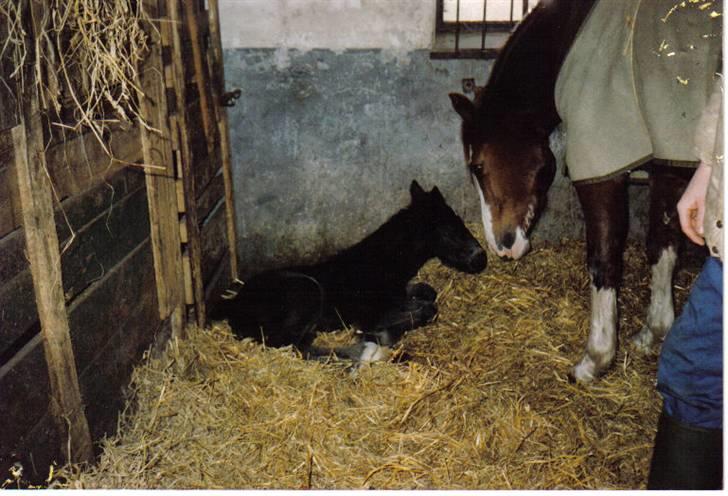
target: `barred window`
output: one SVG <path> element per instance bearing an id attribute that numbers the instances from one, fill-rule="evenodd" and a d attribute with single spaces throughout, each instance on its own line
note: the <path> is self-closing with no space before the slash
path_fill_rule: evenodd
<path id="1" fill-rule="evenodd" d="M 431 58 L 494 58 L 514 28 L 538 2 L 538 0 L 436 0 L 436 39 Z"/>

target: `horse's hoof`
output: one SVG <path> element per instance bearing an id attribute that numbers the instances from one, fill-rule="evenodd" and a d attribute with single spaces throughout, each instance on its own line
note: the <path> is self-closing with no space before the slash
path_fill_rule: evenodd
<path id="1" fill-rule="evenodd" d="M 573 374 L 573 370 L 570 370 L 567 374 L 567 380 L 569 384 L 574 384 L 577 382 L 576 379 Z"/>
<path id="2" fill-rule="evenodd" d="M 646 355 L 651 353 L 654 342 L 654 336 L 652 332 L 649 327 L 644 326 L 641 331 L 631 337 L 630 341 L 637 351 L 641 353 Z"/>
<path id="3" fill-rule="evenodd" d="M 582 384 L 580 385 L 588 384 L 594 381 L 595 377 L 593 375 L 577 370 L 577 367 L 575 367 L 567 374 L 568 382 L 571 384 Z"/>
<path id="4" fill-rule="evenodd" d="M 587 384 L 593 382 L 597 376 L 596 363 L 587 355 L 582 358 L 582 360 L 576 365 L 575 365 L 569 373 L 569 383 Z"/>

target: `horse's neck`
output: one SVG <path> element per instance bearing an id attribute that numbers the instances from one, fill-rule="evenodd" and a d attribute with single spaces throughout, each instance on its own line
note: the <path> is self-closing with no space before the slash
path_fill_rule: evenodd
<path id="1" fill-rule="evenodd" d="M 426 240 L 424 228 L 418 224 L 416 217 L 409 207 L 397 213 L 370 235 L 359 243 L 341 253 L 339 258 L 354 263 L 367 262 L 382 265 L 393 275 L 397 275 L 408 279 L 414 276 L 426 261 L 435 256 Z"/>
<path id="2" fill-rule="evenodd" d="M 485 115 L 502 116 L 515 112 L 532 112 L 534 117 L 547 123 L 559 123 L 554 101 L 554 89 L 560 68 L 580 26 L 595 0 L 556 0 L 549 6 L 540 6 L 525 19 L 507 41 L 493 67 L 487 84 L 481 96 L 480 107 Z"/>

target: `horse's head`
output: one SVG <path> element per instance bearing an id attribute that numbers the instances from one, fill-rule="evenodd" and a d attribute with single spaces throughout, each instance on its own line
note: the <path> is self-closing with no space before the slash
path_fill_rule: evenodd
<path id="1" fill-rule="evenodd" d="M 535 219 L 545 204 L 546 193 L 555 175 L 555 159 L 548 146 L 548 132 L 535 124 L 531 115 L 505 114 L 495 124 L 492 118 L 482 113 L 476 104 L 463 95 L 452 93 L 450 97 L 453 106 L 462 119 L 462 139 L 466 163 L 480 197 L 485 237 L 491 250 L 500 256 L 517 259 L 526 254 L 530 246 L 528 235 Z"/>
<path id="2" fill-rule="evenodd" d="M 485 269 L 487 262 L 487 256 L 479 242 L 475 239 L 462 220 L 446 202 L 439 189 L 435 187 L 429 192 L 425 192 L 417 182 L 413 181 L 410 187 L 410 192 L 412 199 L 411 208 L 415 212 L 426 232 L 426 237 L 430 246 L 430 251 L 447 266 L 468 273 L 478 273 Z"/>

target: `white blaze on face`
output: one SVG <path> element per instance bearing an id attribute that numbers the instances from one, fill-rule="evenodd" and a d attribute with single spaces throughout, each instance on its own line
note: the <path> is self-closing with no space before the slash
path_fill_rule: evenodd
<path id="1" fill-rule="evenodd" d="M 615 288 L 607 288 L 597 289 L 592 283 L 591 290 L 591 317 L 590 330 L 587 342 L 586 353 L 580 362 L 575 367 L 573 371 L 574 378 L 580 382 L 589 382 L 593 379 L 610 364 L 616 351 L 617 296 Z"/>
<path id="2" fill-rule="evenodd" d="M 492 225 L 492 217 L 490 207 L 486 202 L 480 185 L 476 177 L 474 179 L 479 196 L 481 206 L 482 220 L 484 228 L 484 232 L 487 243 L 492 252 L 498 253 Z"/>
<path id="3" fill-rule="evenodd" d="M 530 247 L 530 243 L 524 231 L 520 226 L 516 228 L 514 244 L 508 249 L 499 249 L 495 237 L 493 227 L 492 215 L 490 207 L 486 201 L 478 180 L 474 177 L 477 191 L 479 195 L 481 206 L 482 219 L 486 241 L 491 252 L 501 257 L 506 257 L 514 259 L 518 259 L 527 253 Z M 529 209 L 526 221 L 528 225 L 532 219 L 534 210 L 532 206 Z"/>

